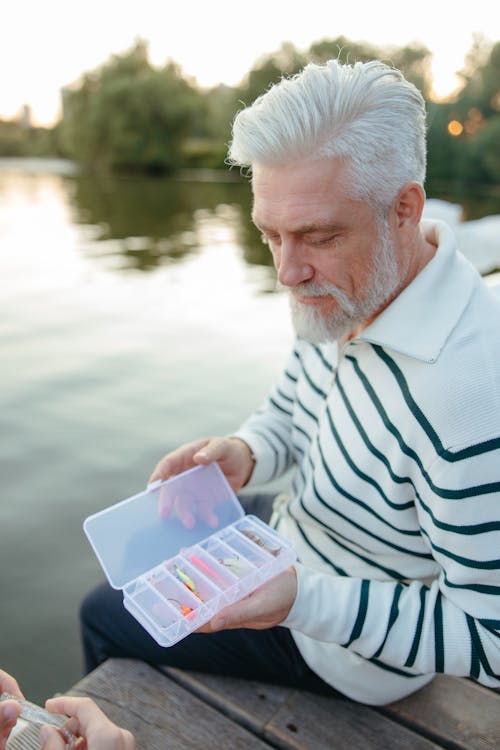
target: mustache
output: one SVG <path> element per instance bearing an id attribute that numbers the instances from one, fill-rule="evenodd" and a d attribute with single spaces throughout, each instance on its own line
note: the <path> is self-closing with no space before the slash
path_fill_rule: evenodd
<path id="1" fill-rule="evenodd" d="M 353 314 L 355 309 L 355 305 L 346 292 L 330 282 L 326 282 L 321 284 L 312 281 L 308 282 L 304 282 L 292 287 L 287 287 L 278 281 L 276 287 L 278 291 L 286 291 L 294 298 L 301 296 L 320 297 L 325 296 L 329 296 L 335 299 L 346 313 Z"/>

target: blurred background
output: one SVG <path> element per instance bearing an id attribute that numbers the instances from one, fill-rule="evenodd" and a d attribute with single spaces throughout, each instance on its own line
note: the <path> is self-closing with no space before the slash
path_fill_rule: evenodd
<path id="1" fill-rule="evenodd" d="M 428 214 L 444 216 L 456 227 L 462 249 L 490 281 L 500 269 L 499 227 L 500 203 L 500 20 L 491 17 L 491 4 L 420 3 L 418 18 L 402 19 L 397 2 L 338 9 L 333 2 L 309 1 L 306 18 L 286 2 L 253 3 L 233 22 L 236 4 L 223 1 L 185 3 L 182 8 L 168 2 L 32 3 L 21 0 L 3 14 L 0 32 L 0 353 L 0 666 L 17 676 L 28 698 L 38 701 L 70 687 L 82 675 L 77 610 L 83 594 L 103 577 L 81 529 L 84 517 L 143 489 L 156 462 L 165 452 L 194 437 L 230 432 L 264 397 L 285 361 L 292 337 L 286 298 L 277 292 L 270 257 L 250 221 L 249 183 L 224 163 L 233 115 L 280 77 L 298 71 L 307 61 L 383 59 L 401 68 L 426 96 L 429 118 Z"/>

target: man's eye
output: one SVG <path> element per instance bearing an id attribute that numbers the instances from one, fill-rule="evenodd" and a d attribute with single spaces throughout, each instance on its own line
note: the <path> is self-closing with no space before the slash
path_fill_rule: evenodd
<path id="1" fill-rule="evenodd" d="M 270 247 L 276 246 L 280 244 L 280 239 L 279 235 L 274 235 L 264 234 L 265 233 L 261 234 L 261 238 L 262 242 Z"/>
<path id="2" fill-rule="evenodd" d="M 313 238 L 311 240 L 311 244 L 318 247 L 323 247 L 332 245 L 336 243 L 338 239 L 338 235 L 327 235 L 329 236 Z"/>

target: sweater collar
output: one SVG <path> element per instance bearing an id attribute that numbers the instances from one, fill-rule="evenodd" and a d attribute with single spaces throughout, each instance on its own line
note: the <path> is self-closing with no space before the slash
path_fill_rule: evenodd
<path id="1" fill-rule="evenodd" d="M 353 342 L 365 341 L 388 348 L 423 361 L 435 362 L 468 303 L 480 276 L 473 267 L 457 250 L 455 237 L 450 227 L 441 221 L 422 221 L 421 226 L 427 240 L 437 245 L 438 249 L 433 257 L 416 277 L 395 299 Z"/>

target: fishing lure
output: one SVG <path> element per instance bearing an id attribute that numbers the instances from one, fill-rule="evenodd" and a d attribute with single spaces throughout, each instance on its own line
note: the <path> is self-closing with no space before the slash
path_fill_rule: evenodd
<path id="1" fill-rule="evenodd" d="M 186 587 L 201 601 L 203 601 L 199 593 L 198 594 L 197 588 L 195 584 L 189 576 L 182 570 L 178 566 L 174 566 L 173 569 L 175 574 L 180 581 L 183 582 Z"/>
<path id="2" fill-rule="evenodd" d="M 183 615 L 186 617 L 190 615 L 194 612 L 194 609 L 186 605 L 184 605 L 179 602 L 175 599 L 169 598 L 168 601 L 175 603 L 179 608 Z"/>
<path id="3" fill-rule="evenodd" d="M 196 555 L 191 555 L 189 559 L 195 565 L 208 575 L 210 577 L 216 581 L 220 583 L 225 584 L 224 580 L 219 574 Z"/>
<path id="4" fill-rule="evenodd" d="M 262 548 L 270 554 L 276 557 L 280 554 L 281 547 L 273 548 L 269 546 L 254 532 L 250 530 L 244 529 L 240 529 L 241 533 L 260 547 Z"/>
<path id="5" fill-rule="evenodd" d="M 17 702 L 21 707 L 21 711 L 20 718 L 28 722 L 41 725 L 48 724 L 58 729 L 65 741 L 68 750 L 74 750 L 78 738 L 64 726 L 69 717 L 60 714 L 52 713 L 41 707 L 29 701 L 20 698 L 4 691 L 0 696 L 0 701 L 13 700 Z"/>
<path id="6" fill-rule="evenodd" d="M 241 578 L 245 576 L 253 567 L 247 562 L 236 556 L 235 557 L 219 558 L 218 562 L 222 565 L 227 568 L 233 573 L 237 576 Z"/>

